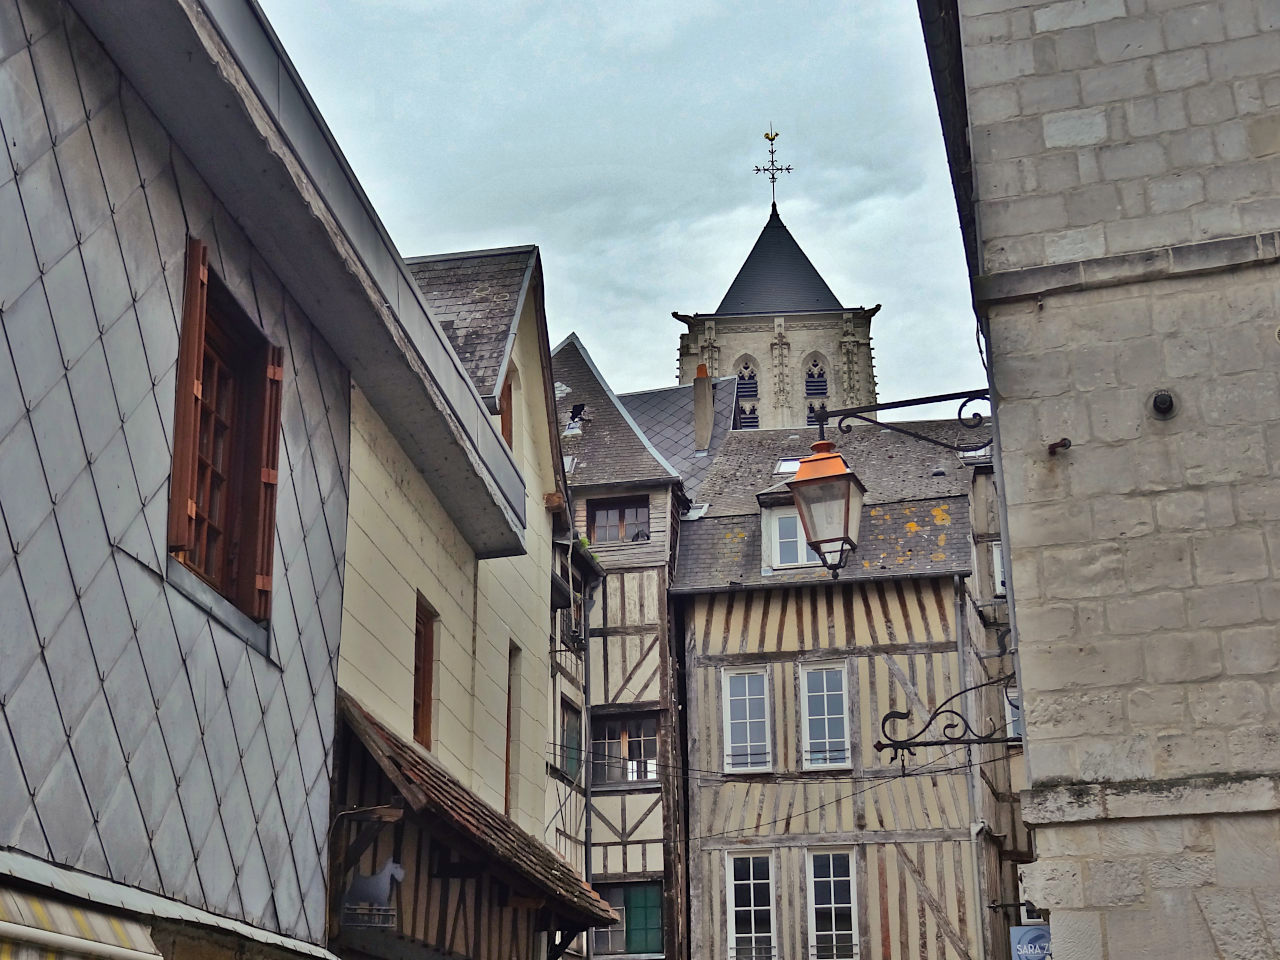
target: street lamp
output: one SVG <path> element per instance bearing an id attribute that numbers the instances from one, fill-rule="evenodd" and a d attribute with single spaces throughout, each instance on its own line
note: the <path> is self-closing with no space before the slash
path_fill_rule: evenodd
<path id="1" fill-rule="evenodd" d="M 866 489 L 829 440 L 821 439 L 812 445 L 813 454 L 800 460 L 794 479 L 786 484 L 792 493 L 808 544 L 835 579 L 856 547 L 863 502 Z"/>

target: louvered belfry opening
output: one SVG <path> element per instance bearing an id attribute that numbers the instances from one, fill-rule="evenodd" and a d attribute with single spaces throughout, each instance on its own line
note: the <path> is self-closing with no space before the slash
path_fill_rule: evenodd
<path id="1" fill-rule="evenodd" d="M 270 344 L 209 269 L 207 245 L 192 237 L 188 243 L 185 292 L 177 374 L 173 468 L 170 492 L 168 546 L 174 556 L 255 621 L 267 620 L 270 612 L 283 376 L 283 348 Z"/>

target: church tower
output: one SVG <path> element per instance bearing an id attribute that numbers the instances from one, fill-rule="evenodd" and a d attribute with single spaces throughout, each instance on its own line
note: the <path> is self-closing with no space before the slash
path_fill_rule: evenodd
<path id="1" fill-rule="evenodd" d="M 711 377 L 737 375 L 740 424 L 743 428 L 783 428 L 814 423 L 813 412 L 823 403 L 830 409 L 876 403 L 876 388 L 870 339 L 871 320 L 881 307 L 843 307 L 783 223 L 775 202 L 762 232 L 714 314 L 673 315 L 689 327 L 680 337 L 679 382 L 692 382 L 699 364 L 706 364 Z"/>

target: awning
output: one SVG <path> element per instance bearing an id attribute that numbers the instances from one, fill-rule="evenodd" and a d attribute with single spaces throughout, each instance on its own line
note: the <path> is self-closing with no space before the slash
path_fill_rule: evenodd
<path id="1" fill-rule="evenodd" d="M 152 940 L 147 927 L 134 920 L 111 915 L 66 902 L 16 890 L 0 888 L 0 960 L 51 960 L 63 956 L 101 960 L 158 960 L 160 954 Z"/>
<path id="2" fill-rule="evenodd" d="M 437 824 L 478 848 L 506 870 L 517 875 L 556 904 L 558 912 L 574 918 L 584 927 L 612 925 L 618 918 L 611 908 L 566 862 L 509 818 L 480 799 L 420 748 L 404 740 L 369 714 L 351 695 L 339 689 L 338 699 L 340 714 L 414 812 L 428 824 Z"/>

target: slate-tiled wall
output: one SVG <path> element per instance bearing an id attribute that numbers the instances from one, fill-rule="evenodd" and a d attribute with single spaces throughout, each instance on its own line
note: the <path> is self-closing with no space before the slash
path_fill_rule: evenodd
<path id="1" fill-rule="evenodd" d="M 222 207 L 72 11 L 54 0 L 0 0 L 0 322 L 0 844 L 315 942 L 324 939 L 326 831 L 349 464 L 348 376 Z M 185 237 L 190 233 L 210 243 L 212 265 L 242 305 L 287 355 L 270 660 L 255 652 L 165 581 L 165 532 Z"/>

